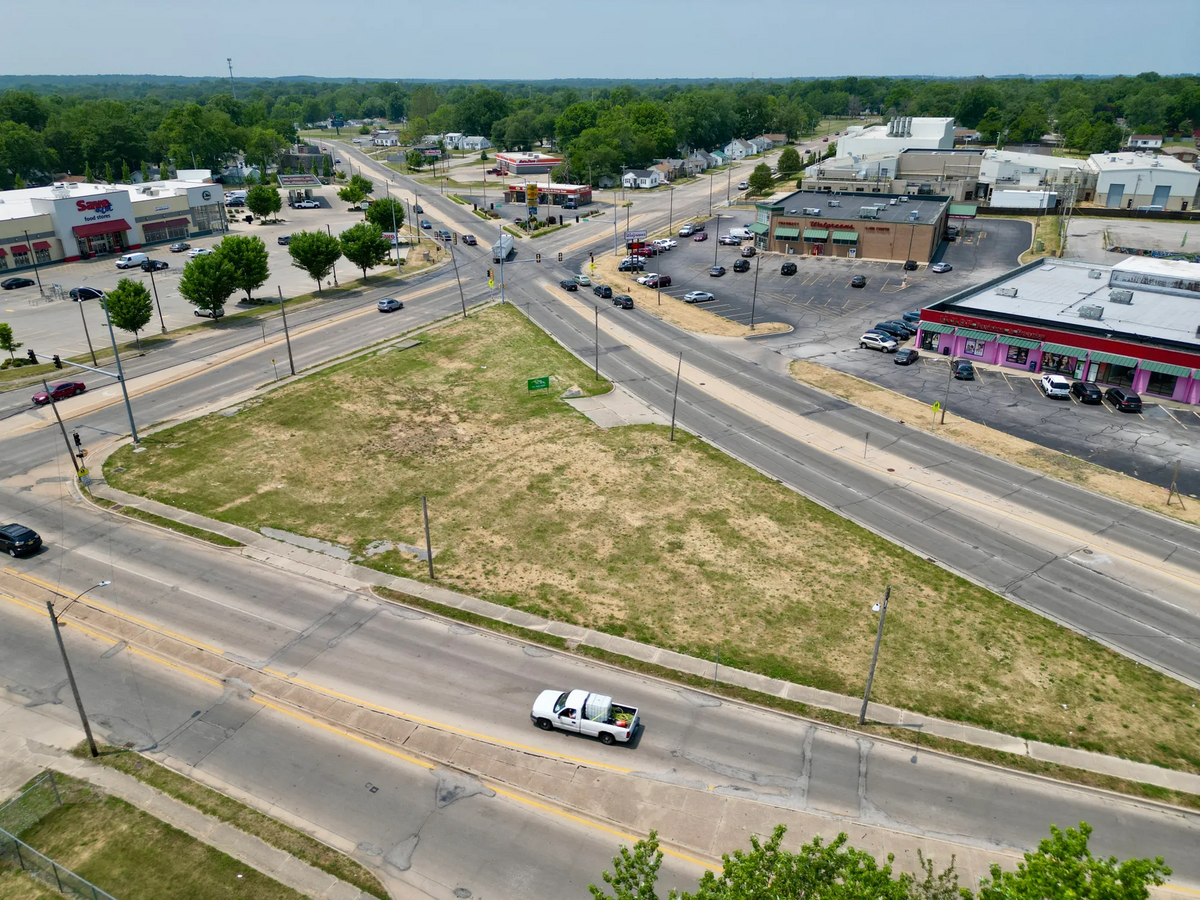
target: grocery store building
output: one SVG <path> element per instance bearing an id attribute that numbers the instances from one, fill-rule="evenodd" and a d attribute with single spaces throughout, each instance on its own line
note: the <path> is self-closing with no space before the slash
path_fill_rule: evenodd
<path id="1" fill-rule="evenodd" d="M 142 184 L 116 185 L 71 182 L 0 192 L 0 272 L 63 261 L 72 261 L 102 255 L 116 255 L 151 244 L 180 240 L 225 229 L 224 198 L 221 186 L 198 178 L 194 181 L 180 179 Z"/>
<path id="2" fill-rule="evenodd" d="M 1052 372 L 1106 386 L 1126 387 L 1143 394 L 1194 404 L 1200 403 L 1200 264 L 1135 256 L 1112 267 L 1050 258 L 1036 261 L 976 287 L 969 288 L 922 310 L 917 339 L 919 348 L 942 355 L 970 359 L 1029 372 Z"/>
<path id="3" fill-rule="evenodd" d="M 798 191 L 778 201 L 757 204 L 756 222 L 751 226 L 757 248 L 780 253 L 896 261 L 929 262 L 944 237 L 951 208 L 951 198 L 946 196 L 820 191 Z"/>

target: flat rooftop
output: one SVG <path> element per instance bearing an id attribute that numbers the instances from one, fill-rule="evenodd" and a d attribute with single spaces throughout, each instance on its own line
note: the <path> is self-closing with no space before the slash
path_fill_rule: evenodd
<path id="1" fill-rule="evenodd" d="M 873 221 L 899 224 L 911 222 L 927 225 L 934 224 L 951 200 L 945 196 L 928 196 L 921 197 L 904 194 L 808 191 L 800 190 L 771 203 L 772 207 L 783 206 L 785 215 L 791 216 L 843 221 Z M 867 219 L 860 216 L 860 209 L 866 207 L 875 207 L 879 209 L 878 219 Z M 820 215 L 805 215 L 804 208 L 820 208 Z M 911 215 L 913 211 L 919 213 L 915 221 Z M 830 206 L 831 201 L 838 202 L 839 206 Z M 894 206 L 889 203 L 892 199 L 898 200 Z"/>
<path id="2" fill-rule="evenodd" d="M 1133 152 L 1104 153 L 1092 154 L 1087 158 L 1089 163 L 1098 171 L 1136 170 L 1149 168 L 1188 173 L 1193 175 L 1197 174 L 1197 169 L 1191 164 L 1183 162 L 1169 154 L 1156 154 L 1149 152 L 1131 151 Z"/>
<path id="3" fill-rule="evenodd" d="M 1123 279 L 1110 284 L 1112 274 L 1142 271 L 1151 276 L 1169 275 L 1200 280 L 1200 264 L 1133 257 L 1115 267 L 1052 259 L 1041 260 L 1041 264 L 996 281 L 977 291 L 950 298 L 933 308 L 949 312 L 965 310 L 1043 323 L 1082 333 L 1169 341 L 1200 352 L 1197 330 L 1200 326 L 1200 292 L 1164 292 L 1150 287 L 1141 290 Z M 1130 304 L 1111 302 L 1110 290 L 1132 291 Z M 1085 306 L 1102 307 L 1100 320 L 1081 317 L 1080 310 Z M 999 291 L 1007 292 L 1016 289 L 1016 296 L 1006 296 Z"/>
<path id="4" fill-rule="evenodd" d="M 165 181 L 152 181 L 145 184 L 105 184 L 78 182 L 67 182 L 65 188 L 70 198 L 82 198 L 124 191 L 129 194 L 131 202 L 178 195 L 193 187 L 212 182 L 173 179 Z M 59 199 L 54 192 L 60 189 L 53 185 L 41 186 L 0 192 L 0 220 L 10 220 L 39 214 L 32 206 L 33 200 L 52 200 Z"/>

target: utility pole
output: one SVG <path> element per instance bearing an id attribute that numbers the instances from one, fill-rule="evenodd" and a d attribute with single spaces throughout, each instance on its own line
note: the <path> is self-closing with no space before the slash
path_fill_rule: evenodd
<path id="1" fill-rule="evenodd" d="M 46 603 L 59 649 L 62 656 L 68 679 L 85 734 L 88 742 L 90 753 L 93 758 L 98 757 L 99 753 L 81 699 L 65 648 L 52 601 L 48 600 Z"/>
<path id="2" fill-rule="evenodd" d="M 617 234 L 617 221 L 619 214 L 617 203 L 616 191 L 614 187 L 614 220 L 614 256 L 619 256 Z"/>
<path id="3" fill-rule="evenodd" d="M 467 310 L 465 304 L 465 297 L 462 286 L 460 277 L 453 243 L 449 244 L 451 257 L 455 272 L 456 279 L 460 293 L 460 298 L 464 318 L 467 318 Z"/>
<path id="4" fill-rule="evenodd" d="M 673 231 L 673 186 L 669 190 L 669 216 L 668 237 Z"/>
<path id="5" fill-rule="evenodd" d="M 107 304 L 107 297 L 102 297 L 103 305 L 110 334 L 110 338 L 118 373 L 117 377 L 120 384 L 130 425 L 132 438 L 135 445 L 140 443 L 135 424 L 129 397 L 121 364 L 113 327 Z"/>
<path id="6" fill-rule="evenodd" d="M 877 634 L 862 705 L 858 721 L 859 726 L 865 724 L 866 715 L 882 637 L 887 606 L 890 595 L 890 585 L 887 585 L 882 603 L 878 606 L 879 616 Z"/>
<path id="7" fill-rule="evenodd" d="M 598 306 L 594 306 L 595 336 L 595 379 L 599 381 L 598 364 L 599 349 L 598 346 Z"/>
<path id="8" fill-rule="evenodd" d="M 286 319 L 286 314 L 284 298 L 282 296 L 281 287 L 277 285 L 280 306 L 285 335 L 285 342 L 287 348 L 290 372 L 294 376 L 296 373 L 290 340 L 290 335 Z"/>
<path id="9" fill-rule="evenodd" d="M 1175 464 L 1174 471 L 1167 500 L 1167 505 L 1170 506 L 1173 497 L 1179 500 L 1181 508 L 1185 509 L 1181 494 L 1177 487 L 1177 481 L 1180 463 L 1178 459 Z"/>
<path id="10" fill-rule="evenodd" d="M 77 475 L 79 472 L 79 465 L 74 453 L 71 443 L 68 437 L 54 398 L 52 393 L 45 378 L 43 378 L 42 382 L 62 435 L 75 469 Z"/>
<path id="11" fill-rule="evenodd" d="M 338 286 L 338 281 L 336 273 L 336 262 L 332 266 L 332 272 L 334 279 L 335 286 Z M 331 238 L 331 227 L 327 222 L 327 235 Z"/>
<path id="12" fill-rule="evenodd" d="M 430 533 L 430 529 L 426 495 L 422 495 L 422 509 L 423 515 L 427 557 L 429 576 L 431 580 L 435 579 Z"/>
<path id="13" fill-rule="evenodd" d="M 228 66 L 231 84 L 231 93 L 232 99 L 236 100 L 236 91 L 232 67 L 232 63 L 231 58 L 227 58 L 227 64 Z"/>
<path id="14" fill-rule="evenodd" d="M 755 315 L 757 287 L 761 262 L 761 254 L 756 252 L 755 281 L 754 279 L 750 327 L 753 332 L 755 326 Z"/>
<path id="15" fill-rule="evenodd" d="M 941 424 L 944 424 L 946 407 L 948 403 L 948 396 L 954 370 L 954 357 L 952 354 L 949 359 L 949 368 L 944 400 L 941 409 Z"/>
<path id="16" fill-rule="evenodd" d="M 718 214 L 716 218 L 716 225 L 715 232 L 718 236 L 714 241 L 714 256 L 713 265 L 717 265 L 717 252 L 720 245 L 720 214 Z"/>
<path id="17" fill-rule="evenodd" d="M 160 320 L 161 332 L 164 336 L 167 332 L 157 292 L 153 266 L 150 270 L 150 272 L 155 301 Z"/>
<path id="18" fill-rule="evenodd" d="M 674 390 L 671 421 L 670 437 L 670 441 L 674 442 L 677 404 L 678 393 L 680 381 L 683 351 L 680 351 L 677 369 L 677 376 Z"/>
<path id="19" fill-rule="evenodd" d="M 396 254 L 397 268 L 397 275 L 401 275 L 401 264 L 399 254 L 399 235 L 395 218 L 395 205 L 391 202 L 389 185 L 385 182 L 385 191 L 391 207 L 393 222 L 393 241 Z"/>
<path id="20" fill-rule="evenodd" d="M 712 212 L 712 195 L 713 179 L 715 172 L 710 172 L 710 185 L 709 194 L 708 213 L 711 218 Z"/>
<path id="21" fill-rule="evenodd" d="M 36 251 L 32 245 L 29 236 L 28 231 L 24 230 L 25 241 L 32 259 L 36 278 L 38 285 L 40 294 L 44 294 L 43 287 L 40 278 L 40 272 L 37 263 Z"/>
<path id="22" fill-rule="evenodd" d="M 81 315 L 81 319 L 85 333 L 85 337 L 87 341 L 93 366 L 99 366 L 92 343 L 90 339 L 90 334 L 87 325 L 83 307 L 84 302 L 81 298 L 77 303 Z"/>

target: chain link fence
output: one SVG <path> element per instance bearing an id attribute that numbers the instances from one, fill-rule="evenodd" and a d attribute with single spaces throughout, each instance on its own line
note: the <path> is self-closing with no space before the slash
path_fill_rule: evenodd
<path id="1" fill-rule="evenodd" d="M 117 900 L 109 894 L 23 842 L 16 836 L 34 825 L 63 802 L 53 772 L 48 771 L 36 779 L 24 792 L 0 809 L 0 865 L 20 870 L 69 897 L 85 898 L 85 900 Z"/>

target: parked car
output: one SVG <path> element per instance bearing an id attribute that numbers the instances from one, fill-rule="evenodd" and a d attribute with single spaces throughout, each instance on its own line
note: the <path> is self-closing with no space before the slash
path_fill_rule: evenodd
<path id="1" fill-rule="evenodd" d="M 148 259 L 141 264 L 141 269 L 146 272 L 155 271 L 160 271 L 169 268 L 169 264 L 166 261 L 153 259 Z"/>
<path id="2" fill-rule="evenodd" d="M 611 299 L 613 296 L 613 292 L 610 286 L 601 284 L 603 285 L 598 285 L 593 288 L 593 294 L 605 299 Z"/>
<path id="3" fill-rule="evenodd" d="M 189 258 L 196 258 L 198 257 L 212 254 L 213 250 L 208 248 L 198 247 L 199 248 L 194 248 L 189 251 Z"/>
<path id="4" fill-rule="evenodd" d="M 305 199 L 296 203 L 295 207 L 299 209 L 317 209 L 321 208 L 321 204 L 316 199 Z"/>
<path id="5" fill-rule="evenodd" d="M 117 269 L 127 269 L 139 266 L 149 258 L 145 253 L 139 252 L 135 252 L 122 255 L 116 260 L 115 265 Z"/>
<path id="6" fill-rule="evenodd" d="M 749 186 L 747 181 L 741 181 L 737 186 L 739 190 L 747 190 Z"/>
<path id="7" fill-rule="evenodd" d="M 1126 412 L 1142 412 L 1142 399 L 1138 394 L 1127 388 L 1117 387 L 1111 387 L 1106 390 L 1104 394 L 1105 399 L 1119 411 Z"/>
<path id="8" fill-rule="evenodd" d="M 569 279 L 560 280 L 560 287 L 567 291 L 574 292 L 578 291 L 579 285 L 573 280 Z"/>
<path id="9" fill-rule="evenodd" d="M 634 300 L 628 295 L 621 295 L 615 295 L 613 298 L 613 304 L 618 307 L 624 309 L 634 309 Z"/>
<path id="10" fill-rule="evenodd" d="M 692 225 L 694 232 L 698 233 L 706 231 L 706 223 L 702 222 L 697 222 Z"/>
<path id="11" fill-rule="evenodd" d="M 469 246 L 477 246 L 477 240 L 474 235 L 468 234 L 464 234 L 462 237 L 462 244 Z"/>
<path id="12" fill-rule="evenodd" d="M 664 239 L 659 239 L 654 242 L 660 249 L 669 250 L 678 246 L 678 242 L 676 240 L 668 238 L 662 238 Z"/>
<path id="13" fill-rule="evenodd" d="M 693 240 L 695 242 L 702 242 L 707 241 L 708 237 L 707 232 L 699 232 L 694 235 Z"/>
<path id="14" fill-rule="evenodd" d="M 427 220 L 422 219 L 420 222 L 420 228 L 423 229 L 428 230 L 432 228 L 431 223 Z"/>
<path id="15" fill-rule="evenodd" d="M 918 263 L 914 260 L 907 260 L 903 267 L 905 271 L 914 271 L 918 269 Z"/>
<path id="16" fill-rule="evenodd" d="M 741 256 L 745 258 L 752 258 L 756 256 L 756 248 L 753 246 L 748 246 L 741 249 Z"/>
<path id="17" fill-rule="evenodd" d="M 191 245 L 185 242 L 177 242 L 170 245 L 169 250 L 170 252 L 175 253 L 183 252 L 191 249 Z"/>
<path id="18" fill-rule="evenodd" d="M 893 339 L 885 335 L 873 331 L 869 331 L 860 336 L 860 348 L 876 350 L 889 353 L 897 350 L 898 346 L 897 342 Z"/>
<path id="19" fill-rule="evenodd" d="M 694 226 L 690 224 L 684 224 L 679 231 L 679 237 L 690 237 L 696 233 Z"/>
<path id="20" fill-rule="evenodd" d="M 618 272 L 637 271 L 643 271 L 645 267 L 645 262 L 639 258 L 627 258 L 618 265 Z"/>
<path id="21" fill-rule="evenodd" d="M 245 201 L 240 198 L 230 198 L 225 203 L 226 208 L 236 208 L 245 206 Z"/>
<path id="22" fill-rule="evenodd" d="M 930 267 L 931 272 L 940 274 L 952 271 L 953 267 L 949 264 L 944 262 L 938 262 Z M 915 264 L 912 268 L 916 268 Z"/>
<path id="23" fill-rule="evenodd" d="M 710 268 L 709 273 L 710 277 L 720 277 L 727 273 L 724 266 L 717 265 Z"/>
<path id="24" fill-rule="evenodd" d="M 591 286 L 590 276 L 579 274 L 581 275 L 575 275 L 573 279 L 578 286 Z"/>
<path id="25" fill-rule="evenodd" d="M 99 299 L 104 297 L 104 291 L 93 287 L 82 286 L 70 289 L 69 293 L 70 298 L 77 302 L 81 302 L 92 299 Z"/>
<path id="26" fill-rule="evenodd" d="M 750 262 L 746 259 L 737 259 L 734 263 L 732 268 L 735 273 L 746 272 L 750 270 Z"/>
<path id="27" fill-rule="evenodd" d="M 378 311 L 383 312 L 390 312 L 404 309 L 403 301 L 393 298 L 387 298 L 378 301 L 377 306 Z"/>
<path id="28" fill-rule="evenodd" d="M 1063 399 L 1070 399 L 1070 382 L 1062 376 L 1050 373 L 1045 373 L 1040 380 L 1040 384 L 1044 393 L 1048 398 Z"/>
<path id="29" fill-rule="evenodd" d="M 712 301 L 716 299 L 712 293 L 703 291 L 693 291 L 686 294 L 684 297 L 685 302 L 693 304 L 695 303 Z"/>
<path id="30" fill-rule="evenodd" d="M 0 528 L 0 551 L 5 552 L 13 558 L 34 554 L 42 545 L 42 540 L 38 533 L 29 528 L 18 523 L 10 523 Z"/>
<path id="31" fill-rule="evenodd" d="M 282 235 L 278 237 L 277 241 L 279 245 L 286 246 L 290 244 L 291 235 Z"/>
<path id="32" fill-rule="evenodd" d="M 909 336 L 909 332 L 905 329 L 897 327 L 894 323 L 888 322 L 881 322 L 875 324 L 872 330 L 888 334 L 898 341 L 906 340 Z"/>
<path id="33" fill-rule="evenodd" d="M 797 265 L 793 262 L 787 262 L 782 264 L 780 272 L 782 276 L 791 276 L 797 274 Z"/>
<path id="34" fill-rule="evenodd" d="M 975 380 L 975 372 L 972 363 L 966 360 L 959 360 L 954 364 L 953 377 L 957 380 Z"/>
<path id="35" fill-rule="evenodd" d="M 40 406 L 50 403 L 52 398 L 56 402 L 86 392 L 86 385 L 79 382 L 64 382 L 52 386 L 48 395 L 45 391 L 37 392 L 32 398 L 33 403 Z"/>
<path id="36" fill-rule="evenodd" d="M 633 255 L 643 258 L 653 257 L 658 255 L 659 251 L 657 248 L 651 245 L 647 245 L 633 250 L 631 251 Z"/>
<path id="37" fill-rule="evenodd" d="M 920 318 L 920 311 L 909 311 L 902 314 L 902 320 L 914 326 L 918 325 Z"/>
<path id="38" fill-rule="evenodd" d="M 672 278 L 668 275 L 659 273 L 654 278 L 645 282 L 646 286 L 652 288 L 661 288 L 669 286 L 672 284 Z"/>
<path id="39" fill-rule="evenodd" d="M 900 331 L 903 336 L 907 338 L 916 334 L 916 327 L 908 323 L 901 320 L 887 320 L 882 324 L 891 326 Z"/>
<path id="40" fill-rule="evenodd" d="M 902 348 L 897 351 L 894 358 L 894 364 L 907 366 L 915 363 L 919 358 L 919 352 L 914 348 Z"/>
<path id="41" fill-rule="evenodd" d="M 1080 381 L 1074 381 L 1071 385 L 1070 392 L 1080 403 L 1092 405 L 1101 403 L 1103 399 L 1103 394 L 1100 388 L 1095 383 Z"/>
<path id="42" fill-rule="evenodd" d="M 741 242 L 740 238 L 728 234 L 719 236 L 718 241 L 719 244 L 729 246 L 740 246 Z"/>
<path id="43" fill-rule="evenodd" d="M 219 307 L 215 310 L 197 308 L 194 312 L 194 316 L 207 318 L 218 319 L 224 316 L 225 313 L 223 307 Z"/>
<path id="44" fill-rule="evenodd" d="M 861 275 L 855 275 L 851 280 L 851 287 L 856 288 L 864 288 L 866 284 L 866 278 Z"/>

